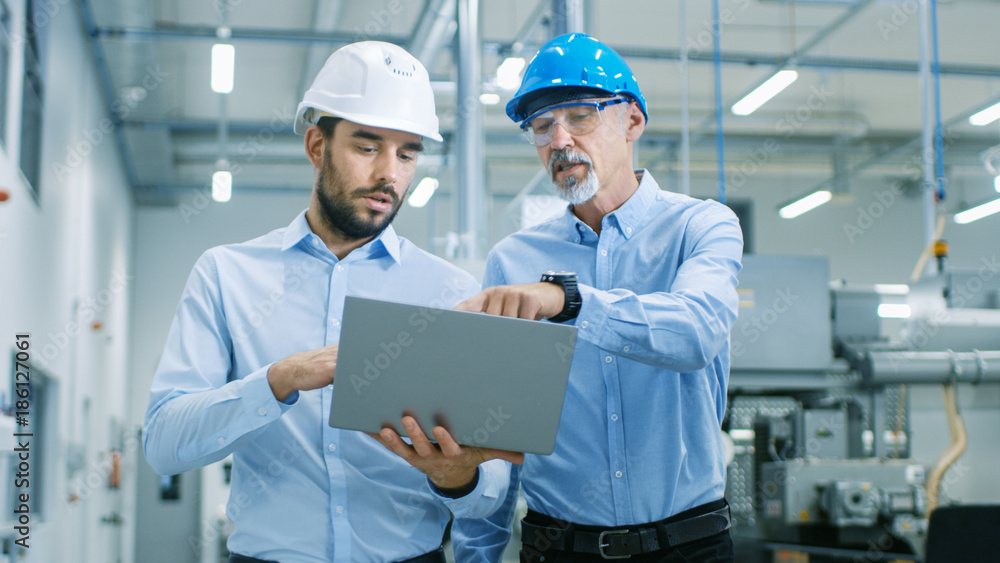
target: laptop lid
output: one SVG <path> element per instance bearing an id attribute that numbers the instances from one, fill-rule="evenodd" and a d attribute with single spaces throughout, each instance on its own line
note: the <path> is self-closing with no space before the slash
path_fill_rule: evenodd
<path id="1" fill-rule="evenodd" d="M 576 327 L 558 324 L 347 296 L 345 303 L 329 424 L 334 427 L 375 433 L 387 426 L 404 435 L 399 422 L 405 414 L 412 414 L 429 437 L 435 424 L 446 427 L 460 444 L 539 454 L 552 454 L 576 339 Z"/>

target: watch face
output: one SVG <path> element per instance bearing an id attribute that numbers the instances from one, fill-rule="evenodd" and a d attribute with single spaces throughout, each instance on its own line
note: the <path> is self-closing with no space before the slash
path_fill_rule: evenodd
<path id="1" fill-rule="evenodd" d="M 545 276 L 559 277 L 572 276 L 576 276 L 575 272 L 563 271 L 548 271 L 543 274 Z"/>

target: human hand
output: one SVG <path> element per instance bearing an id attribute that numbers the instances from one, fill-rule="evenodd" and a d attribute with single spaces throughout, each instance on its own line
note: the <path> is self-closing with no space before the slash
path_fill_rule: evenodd
<path id="1" fill-rule="evenodd" d="M 309 390 L 319 388 L 333 383 L 339 344 L 333 344 L 317 349 L 293 354 L 273 364 L 268 371 L 267 378 L 276 399 L 283 402 L 296 390 Z"/>
<path id="2" fill-rule="evenodd" d="M 494 315 L 536 320 L 553 317 L 561 312 L 565 304 L 565 292 L 558 284 L 545 282 L 491 287 L 457 305 L 454 309 L 463 311 L 484 312 Z"/>
<path id="3" fill-rule="evenodd" d="M 379 434 L 369 434 L 384 446 L 427 475 L 438 489 L 457 489 L 468 485 L 475 476 L 478 465 L 492 459 L 502 459 L 519 465 L 524 459 L 524 454 L 494 449 L 459 445 L 445 428 L 436 425 L 432 431 L 437 444 L 432 443 L 412 416 L 403 416 L 401 423 L 413 445 L 407 444 L 392 428 L 383 428 Z"/>

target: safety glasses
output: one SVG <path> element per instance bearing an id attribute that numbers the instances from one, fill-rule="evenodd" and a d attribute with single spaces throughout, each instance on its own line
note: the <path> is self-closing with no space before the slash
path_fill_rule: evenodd
<path id="1" fill-rule="evenodd" d="M 552 140 L 556 124 L 560 124 L 570 135 L 585 135 L 596 129 L 603 120 L 604 108 L 623 102 L 627 102 L 628 98 L 616 98 L 608 100 L 583 102 L 576 101 L 559 104 L 547 107 L 531 116 L 522 123 L 522 130 L 528 142 L 539 147 L 547 146 Z"/>

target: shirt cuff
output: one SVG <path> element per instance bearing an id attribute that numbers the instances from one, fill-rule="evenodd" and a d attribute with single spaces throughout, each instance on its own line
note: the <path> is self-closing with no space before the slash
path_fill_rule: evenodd
<path id="1" fill-rule="evenodd" d="M 245 407 L 252 416 L 257 418 L 262 423 L 269 422 L 279 417 L 297 402 L 299 395 L 296 390 L 283 402 L 278 401 L 274 395 L 267 377 L 268 371 L 272 364 L 268 364 L 242 379 L 241 397 Z"/>
<path id="2" fill-rule="evenodd" d="M 502 501 L 501 494 L 506 494 L 507 483 L 509 483 L 509 467 L 507 463 L 501 460 L 491 460 L 482 464 L 477 468 L 478 480 L 475 487 L 470 493 L 458 498 L 451 498 L 444 495 L 428 480 L 431 489 L 448 507 L 456 518 L 485 518 L 494 512 Z"/>
<path id="3" fill-rule="evenodd" d="M 463 486 L 451 489 L 442 489 L 431 482 L 432 487 L 434 487 L 436 493 L 447 498 L 456 499 L 467 495 L 473 491 L 478 484 L 480 472 L 477 466 L 473 479 L 470 482 Z"/>

